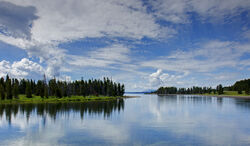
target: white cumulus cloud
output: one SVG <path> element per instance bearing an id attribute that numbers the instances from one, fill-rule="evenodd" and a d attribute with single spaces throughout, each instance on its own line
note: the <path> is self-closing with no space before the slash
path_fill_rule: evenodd
<path id="1" fill-rule="evenodd" d="M 37 63 L 33 62 L 26 58 L 23 58 L 22 60 L 11 63 L 8 61 L 7 61 L 4 60 L 0 62 L 0 77 L 5 77 L 7 74 L 12 77 L 17 78 L 37 78 L 41 79 L 45 71 L 43 67 Z"/>

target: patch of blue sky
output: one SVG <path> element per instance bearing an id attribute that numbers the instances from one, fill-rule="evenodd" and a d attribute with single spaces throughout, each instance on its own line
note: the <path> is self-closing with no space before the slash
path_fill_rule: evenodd
<path id="1" fill-rule="evenodd" d="M 0 42 L 0 60 L 4 60 L 13 62 L 14 61 L 18 61 L 22 59 L 23 58 L 27 58 L 28 56 L 26 51 L 17 47 L 10 45 L 1 41 Z"/>

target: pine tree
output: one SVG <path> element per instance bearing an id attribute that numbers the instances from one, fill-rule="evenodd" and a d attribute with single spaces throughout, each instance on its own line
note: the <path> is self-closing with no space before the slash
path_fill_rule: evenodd
<path id="1" fill-rule="evenodd" d="M 245 92 L 248 96 L 250 93 L 250 88 L 248 87 Z"/>
<path id="2" fill-rule="evenodd" d="M 47 99 L 48 97 L 48 89 L 47 85 L 45 85 L 44 91 L 44 95 Z"/>
<path id="3" fill-rule="evenodd" d="M 12 99 L 13 94 L 12 96 L 12 90 L 11 81 L 8 76 L 7 74 L 6 81 L 6 98 L 8 99 Z"/>
<path id="4" fill-rule="evenodd" d="M 31 86 L 29 81 L 27 81 L 26 84 L 26 97 L 28 98 L 32 98 L 32 93 Z"/>
<path id="5" fill-rule="evenodd" d="M 56 97 L 61 98 L 62 98 L 62 92 L 60 88 L 58 86 L 56 89 Z"/>
<path id="6" fill-rule="evenodd" d="M 118 84 L 118 88 L 117 86 L 118 90 L 117 88 L 118 96 L 121 96 L 121 86 L 119 82 Z"/>
<path id="7" fill-rule="evenodd" d="M 122 85 L 121 96 L 123 96 L 125 92 L 125 87 L 123 83 Z"/>
<path id="8" fill-rule="evenodd" d="M 17 79 L 15 79 L 13 90 L 13 92 L 14 98 L 18 98 L 19 92 L 19 83 Z"/>
<path id="9" fill-rule="evenodd" d="M 63 89 L 63 96 L 66 97 L 68 96 L 68 93 L 67 84 L 68 83 L 64 82 Z M 81 93 L 83 90 L 81 86 L 81 88 Z M 83 95 L 83 93 L 80 94 Z"/>
<path id="10" fill-rule="evenodd" d="M 3 100 L 5 99 L 5 95 L 4 88 L 2 84 L 0 84 L 0 99 Z"/>
<path id="11" fill-rule="evenodd" d="M 238 91 L 238 94 L 242 94 L 242 90 L 240 88 Z"/>
<path id="12" fill-rule="evenodd" d="M 217 91 L 219 95 L 222 94 L 223 94 L 223 88 L 221 84 L 217 86 Z"/>

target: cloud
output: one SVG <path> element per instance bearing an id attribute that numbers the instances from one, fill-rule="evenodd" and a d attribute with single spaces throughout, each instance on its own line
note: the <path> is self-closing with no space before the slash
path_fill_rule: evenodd
<path id="1" fill-rule="evenodd" d="M 97 119 L 99 120 L 89 120 L 83 123 L 78 122 L 72 127 L 75 129 L 80 129 L 86 131 L 91 135 L 98 138 L 111 141 L 114 145 L 121 144 L 122 144 L 128 141 L 130 137 L 129 134 L 129 127 L 128 127 L 122 123 L 122 124 L 117 125 L 107 120 L 103 120 Z"/>
<path id="2" fill-rule="evenodd" d="M 196 72 L 210 72 L 214 71 L 219 68 L 223 68 L 228 67 L 233 68 L 237 68 L 240 66 L 239 61 L 243 61 L 240 57 L 246 53 L 250 53 L 250 44 L 239 44 L 234 42 L 213 40 L 215 41 L 210 41 L 203 44 L 200 44 L 200 48 L 193 49 L 193 48 L 187 51 L 178 50 L 171 53 L 170 55 L 166 56 L 159 57 L 159 59 L 157 59 L 141 62 L 141 65 L 145 67 L 160 68 L 165 69 L 163 70 L 173 71 L 181 73 L 185 73 L 187 74 L 191 72 L 193 73 Z"/>
<path id="3" fill-rule="evenodd" d="M 0 77 L 4 77 L 8 74 L 10 77 L 19 78 L 41 78 L 45 72 L 44 68 L 40 65 L 37 63 L 33 62 L 26 58 L 24 58 L 20 61 L 16 61 L 11 64 L 9 61 L 6 61 L 4 60 L 0 62 Z"/>
<path id="4" fill-rule="evenodd" d="M 155 89 L 161 86 L 175 86 L 179 84 L 183 84 L 183 82 L 181 82 L 182 78 L 188 75 L 186 74 L 172 74 L 164 73 L 162 69 L 158 69 L 157 71 L 151 74 L 150 73 L 148 80 L 149 78 L 150 87 L 151 89 Z"/>
<path id="5" fill-rule="evenodd" d="M 161 77 L 162 75 L 162 70 L 160 69 L 158 69 L 157 72 L 150 74 L 149 79 L 149 81 L 152 86 L 156 86 L 157 84 L 157 86 L 162 83 Z M 168 76 L 168 74 L 165 75 Z"/>
<path id="6" fill-rule="evenodd" d="M 59 44 L 76 40 L 88 38 L 99 38 L 106 37 L 111 39 L 119 37 L 135 40 L 139 40 L 145 37 L 155 39 L 171 36 L 175 31 L 172 29 L 167 27 L 163 27 L 158 24 L 152 14 L 147 13 L 146 6 L 139 0 L 120 1 L 116 0 L 90 0 L 82 1 L 78 0 L 66 1 L 56 0 L 52 1 L 48 0 L 40 1 L 26 0 L 22 1 L 16 0 L 9 2 L 2 2 L 7 5 L 8 5 L 7 10 L 14 9 L 12 13 L 13 16 L 7 19 L 12 19 L 7 23 L 19 24 L 14 21 L 20 21 L 16 18 L 22 19 L 23 26 L 8 27 L 5 33 L 0 32 L 0 40 L 4 42 L 18 47 L 23 49 L 28 52 L 29 57 L 38 57 L 41 62 L 45 62 L 47 65 L 47 73 L 51 76 L 59 76 L 62 68 L 71 56 L 65 54 L 65 50 L 58 47 Z M 108 50 L 99 50 L 95 53 L 106 53 L 102 55 L 92 54 L 97 57 L 90 56 L 90 58 L 86 58 L 81 56 L 72 56 L 78 60 L 89 62 L 88 64 L 99 66 L 105 66 L 112 63 L 115 57 L 125 57 L 123 60 L 129 59 L 124 56 L 111 56 L 117 54 L 121 51 L 129 51 L 120 46 L 116 45 L 116 50 L 112 50 L 112 52 L 107 53 Z M 25 37 L 22 35 L 14 35 L 15 30 L 23 30 L 22 34 L 30 37 Z M 5 15 L 0 15 L 0 20 L 5 20 Z M 7 24 L 0 21 L 1 25 L 7 26 Z M 73 64 L 86 64 L 78 62 Z M 108 56 L 111 59 L 107 59 Z"/>
<path id="7" fill-rule="evenodd" d="M 24 7 L 25 6 L 20 6 L 13 4 L 9 2 L 1 1 L 0 4 L 0 32 L 4 33 L 5 35 L 23 38 L 30 39 L 31 35 L 31 32 L 30 32 L 32 25 L 33 21 L 37 19 L 38 18 L 35 14 L 36 12 L 36 8 L 32 6 L 28 6 Z"/>
<path id="8" fill-rule="evenodd" d="M 89 53 L 90 58 L 94 58 L 103 60 L 107 60 L 119 62 L 129 62 L 130 60 L 129 56 L 128 56 L 130 53 L 130 49 L 125 46 L 119 44 L 115 44 L 109 47 L 101 48 L 100 48 L 96 50 Z"/>
<path id="9" fill-rule="evenodd" d="M 137 39 L 140 39 L 144 37 L 155 38 L 161 34 L 161 28 L 159 24 L 155 23 L 154 17 L 146 12 L 146 8 L 141 1 L 137 0 L 136 1 L 132 0 L 126 1 L 108 0 L 104 1 L 98 0 L 88 0 L 84 1 L 76 0 L 68 1 L 63 3 L 59 0 L 49 1 L 50 0 L 38 1 L 26 0 L 21 2 L 17 0 L 11 1 L 17 5 L 28 6 L 32 6 L 36 8 L 39 19 L 35 20 L 31 30 L 33 39 L 39 42 L 46 43 L 56 41 L 64 42 L 81 38 L 92 37 L 94 38 L 99 37 L 107 36 L 116 37 L 125 37 Z"/>
<path id="10" fill-rule="evenodd" d="M 221 83 L 224 85 L 231 85 L 235 81 L 241 79 L 239 72 L 246 69 L 250 66 L 248 58 L 244 58 L 243 56 L 250 53 L 250 44 L 240 44 L 235 42 L 214 40 L 199 44 L 200 47 L 190 49 L 185 51 L 181 50 L 174 51 L 168 55 L 164 56 L 161 56 L 151 60 L 142 61 L 138 63 L 140 67 L 149 67 L 157 70 L 157 72 L 151 74 L 147 77 L 149 85 L 146 87 L 149 89 L 154 89 L 160 86 L 174 86 L 181 87 L 202 86 L 215 86 Z M 145 86 L 145 82 L 144 84 L 141 86 Z"/>
<path id="11" fill-rule="evenodd" d="M 140 76 L 150 82 L 150 87 L 159 83 L 163 84 L 173 82 L 185 84 L 176 78 L 187 75 L 191 73 L 204 73 L 216 71 L 220 68 L 228 67 L 232 68 L 247 67 L 247 60 L 239 59 L 243 54 L 249 52 L 249 44 L 241 44 L 231 41 L 210 41 L 201 45 L 193 50 L 178 50 L 170 54 L 148 60 L 140 60 L 138 61 L 136 57 L 132 58 L 134 52 L 132 48 L 139 47 L 135 45 L 135 42 L 139 44 L 149 41 L 154 43 L 173 36 L 177 34 L 176 28 L 173 24 L 191 23 L 190 15 L 198 15 L 202 19 L 222 20 L 236 16 L 242 12 L 249 9 L 250 5 L 248 1 L 244 0 L 224 0 L 220 1 L 212 0 L 158 0 L 147 2 L 139 0 L 73 0 L 69 1 L 65 0 L 45 0 L 41 1 L 27 0 L 12 0 L 8 2 L 1 2 L 0 11 L 8 12 L 12 17 L 6 17 L 5 13 L 0 13 L 0 41 L 21 48 L 26 51 L 29 57 L 37 57 L 45 65 L 43 70 L 49 77 L 58 76 L 65 78 L 62 74 L 69 71 L 73 74 L 78 71 L 81 72 L 88 67 L 91 68 L 105 68 L 108 73 L 114 70 L 119 70 L 119 75 L 123 71 L 124 76 L 128 72 L 136 74 L 134 78 Z M 93 38 L 97 39 L 104 38 L 106 47 L 97 48 L 82 54 L 73 55 L 75 50 L 69 48 L 65 49 L 61 48 L 62 44 L 66 43 L 70 44 L 77 40 L 91 39 Z M 157 77 L 150 77 L 147 67 L 155 69 L 162 69 L 162 73 Z M 12 63 L 6 62 L 4 68 L 8 67 L 12 68 Z M 28 71 L 23 72 L 19 71 L 19 75 L 26 76 Z M 172 23 L 163 23 L 158 19 L 163 19 Z M 133 82 L 139 83 L 133 78 Z M 143 81 L 140 85 L 145 85 Z M 129 44 L 130 46 L 123 44 Z"/>
<path id="12" fill-rule="evenodd" d="M 250 30 L 247 30 L 243 32 L 242 36 L 247 39 L 250 39 Z"/>
<path id="13" fill-rule="evenodd" d="M 153 9 L 154 10 L 157 17 L 173 23 L 189 23 L 190 21 L 190 13 L 196 13 L 203 19 L 219 20 L 223 20 L 226 18 L 228 18 L 239 15 L 242 12 L 250 9 L 250 2 L 247 0 L 219 0 L 221 1 L 215 0 L 158 0 L 150 2 L 152 3 Z"/>
<path id="14" fill-rule="evenodd" d="M 131 61 L 130 56 L 129 58 L 130 50 L 130 49 L 123 45 L 117 44 L 113 44 L 115 45 L 104 47 L 105 48 L 100 48 L 96 50 L 87 52 L 86 55 L 82 56 L 78 55 L 67 55 L 67 58 L 69 65 L 72 65 L 80 67 L 84 67 L 88 66 L 95 67 L 111 67 L 110 65 L 127 63 Z"/>

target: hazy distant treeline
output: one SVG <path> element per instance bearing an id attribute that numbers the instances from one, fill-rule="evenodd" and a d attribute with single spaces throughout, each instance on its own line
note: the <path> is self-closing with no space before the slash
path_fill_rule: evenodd
<path id="1" fill-rule="evenodd" d="M 203 94 L 207 93 L 209 94 L 214 93 L 223 94 L 224 89 L 223 89 L 222 85 L 218 85 L 216 89 L 214 89 L 210 87 L 196 87 L 196 86 L 189 88 L 185 88 L 169 87 L 161 87 L 156 91 L 155 92 L 155 93 L 160 94 Z"/>
<path id="2" fill-rule="evenodd" d="M 60 98 L 63 97 L 69 97 L 73 95 L 82 96 L 94 95 L 96 96 L 100 95 L 107 96 L 121 96 L 125 93 L 125 88 L 123 84 L 118 83 L 114 82 L 108 78 L 104 78 L 103 80 L 96 80 L 98 79 L 92 80 L 78 80 L 71 82 L 62 81 L 54 79 L 52 79 L 47 82 L 46 83 L 46 79 L 37 81 L 25 79 L 17 80 L 19 79 L 12 79 L 7 75 L 5 79 L 2 77 L 0 80 L 0 97 L 3 101 L 3 99 L 7 99 L 18 98 L 19 93 L 20 94 L 26 94 L 27 98 L 32 98 L 32 95 L 41 96 L 42 98 L 52 96 Z"/>
<path id="3" fill-rule="evenodd" d="M 236 82 L 234 85 L 226 87 L 223 87 L 221 84 L 216 87 L 217 88 L 207 87 L 197 87 L 195 86 L 190 88 L 186 88 L 168 87 L 161 87 L 157 89 L 154 93 L 161 94 L 204 94 L 208 93 L 209 94 L 214 93 L 223 94 L 225 90 L 226 91 L 238 91 L 238 94 L 242 94 L 242 91 L 245 91 L 246 94 L 250 94 L 250 79 L 244 79 L 246 80 L 241 80 Z"/>

